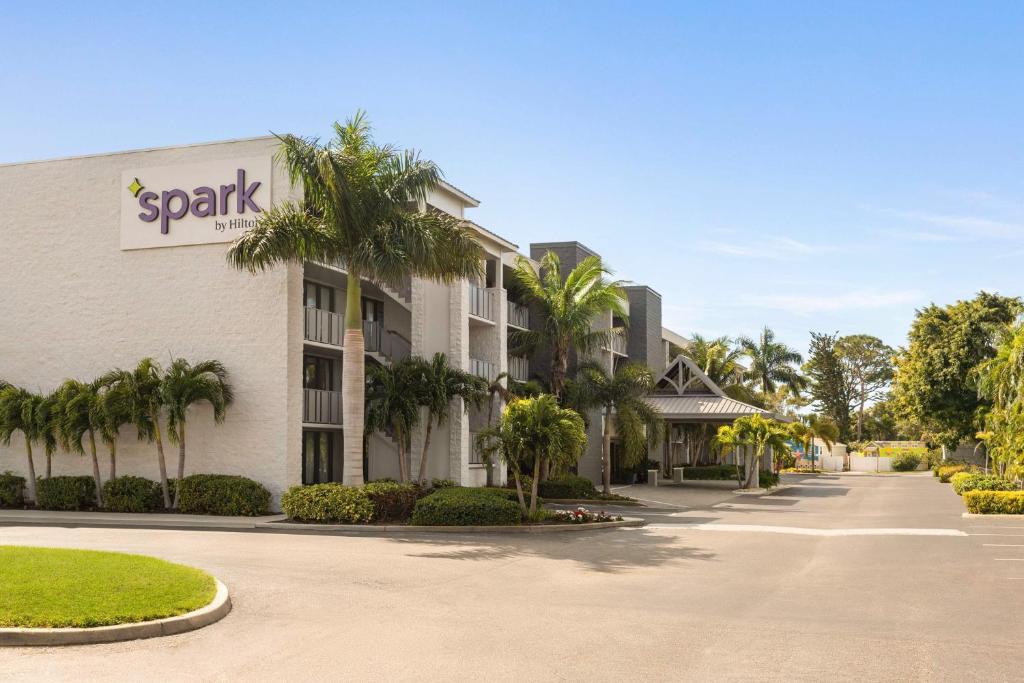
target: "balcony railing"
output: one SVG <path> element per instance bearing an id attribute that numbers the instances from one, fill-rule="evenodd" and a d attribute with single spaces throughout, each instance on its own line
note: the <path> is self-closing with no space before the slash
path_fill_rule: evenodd
<path id="1" fill-rule="evenodd" d="M 528 381 L 529 373 L 529 359 L 521 356 L 509 355 L 508 360 L 508 373 L 513 379 L 522 382 Z"/>
<path id="2" fill-rule="evenodd" d="M 474 374 L 490 382 L 496 378 L 498 373 L 498 368 L 497 364 L 487 361 L 470 358 L 469 363 L 469 371 Z"/>
<path id="3" fill-rule="evenodd" d="M 497 319 L 497 308 L 495 303 L 496 299 L 496 290 L 493 288 L 482 288 L 469 283 L 469 311 L 471 315 L 488 320 L 493 321 Z"/>
<path id="4" fill-rule="evenodd" d="M 607 348 L 613 353 L 620 355 L 627 355 L 627 341 L 624 330 L 621 328 L 613 328 L 612 333 L 610 336 L 610 342 Z"/>
<path id="5" fill-rule="evenodd" d="M 337 346 L 341 346 L 343 342 L 343 317 L 337 313 L 312 307 L 305 307 L 304 316 L 304 338 L 308 341 Z"/>
<path id="6" fill-rule="evenodd" d="M 529 310 L 527 307 L 512 301 L 508 301 L 508 320 L 507 324 L 511 326 L 523 329 L 529 329 Z"/>
<path id="7" fill-rule="evenodd" d="M 342 425 L 341 392 L 335 391 L 312 389 L 304 389 L 303 418 L 303 423 L 317 424 Z"/>
<path id="8" fill-rule="evenodd" d="M 399 333 L 393 330 L 385 330 L 382 321 L 363 321 L 364 348 L 367 353 L 378 353 L 393 361 L 397 361 L 407 358 L 411 353 L 411 342 Z"/>

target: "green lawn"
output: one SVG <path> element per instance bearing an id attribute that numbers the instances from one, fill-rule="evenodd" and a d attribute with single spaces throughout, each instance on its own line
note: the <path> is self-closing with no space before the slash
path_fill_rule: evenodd
<path id="1" fill-rule="evenodd" d="M 143 621 L 179 615 L 209 604 L 217 591 L 213 577 L 200 570 L 145 556 L 108 552 L 12 546 L 0 546 L 0 627 L 91 627 Z"/>

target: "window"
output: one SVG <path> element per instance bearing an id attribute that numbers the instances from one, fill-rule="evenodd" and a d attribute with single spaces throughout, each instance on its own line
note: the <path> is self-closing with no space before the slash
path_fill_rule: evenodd
<path id="1" fill-rule="evenodd" d="M 336 312 L 335 303 L 334 288 L 314 282 L 304 281 L 305 299 L 305 306 L 318 309 L 332 312 Z"/>
<path id="2" fill-rule="evenodd" d="M 307 355 L 304 358 L 303 388 L 307 389 L 328 390 L 335 390 L 334 373 L 335 362 L 331 359 L 317 356 Z"/>
<path id="3" fill-rule="evenodd" d="M 364 321 L 383 321 L 384 313 L 384 306 L 383 302 L 376 300 L 367 298 L 363 298 L 362 303 L 362 317 Z"/>
<path id="4" fill-rule="evenodd" d="M 303 435 L 303 446 L 302 450 L 303 466 L 302 481 L 303 485 L 341 481 L 341 458 L 335 458 L 336 451 L 335 442 L 339 436 L 335 433 L 324 431 L 305 431 Z"/>

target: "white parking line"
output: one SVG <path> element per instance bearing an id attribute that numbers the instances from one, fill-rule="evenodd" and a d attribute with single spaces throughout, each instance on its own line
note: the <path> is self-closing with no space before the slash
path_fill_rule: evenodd
<path id="1" fill-rule="evenodd" d="M 1024 534 L 1011 534 L 989 533 L 970 533 L 966 535 L 975 536 L 988 536 L 1011 537 L 1024 537 Z"/>
<path id="2" fill-rule="evenodd" d="M 1024 558 L 993 558 L 995 562 L 996 561 L 1024 561 Z"/>
<path id="3" fill-rule="evenodd" d="M 648 525 L 643 528 L 666 529 L 767 533 L 825 537 L 862 536 L 928 536 L 961 537 L 968 536 L 965 532 L 955 529 L 925 528 L 870 528 L 826 529 L 757 525 L 704 523 L 691 525 L 684 524 L 676 525 Z"/>
<path id="4" fill-rule="evenodd" d="M 986 547 L 1024 547 L 1024 544 L 998 544 L 984 543 L 983 546 Z"/>

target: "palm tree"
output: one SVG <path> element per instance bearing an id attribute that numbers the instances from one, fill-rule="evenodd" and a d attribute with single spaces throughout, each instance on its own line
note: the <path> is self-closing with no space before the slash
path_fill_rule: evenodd
<path id="1" fill-rule="evenodd" d="M 657 412 L 644 399 L 654 388 L 655 380 L 652 372 L 647 366 L 637 363 L 628 363 L 622 366 L 611 377 L 600 365 L 589 363 L 580 367 L 578 375 L 578 386 L 584 402 L 589 407 L 598 407 L 604 411 L 602 451 L 603 493 L 611 494 L 611 446 L 613 429 L 620 441 L 623 465 L 634 465 L 644 460 L 648 453 L 648 448 L 656 446 L 664 425 Z"/>
<path id="2" fill-rule="evenodd" d="M 35 419 L 40 430 L 40 439 L 44 447 L 44 452 L 46 460 L 45 471 L 45 478 L 50 478 L 52 474 L 52 457 L 58 446 L 60 439 L 61 407 L 58 392 L 53 392 L 44 397 L 36 406 Z"/>
<path id="3" fill-rule="evenodd" d="M 491 429 L 494 425 L 494 411 L 496 403 L 500 402 L 506 404 L 516 398 L 522 398 L 540 395 L 544 390 L 538 381 L 532 380 L 521 382 L 514 379 L 506 371 L 497 375 L 494 380 L 489 383 L 487 389 L 487 400 L 488 404 L 487 427 Z M 493 486 L 493 462 L 491 458 L 486 457 L 487 476 L 486 483 L 488 487 Z"/>
<path id="4" fill-rule="evenodd" d="M 560 400 L 567 375 L 570 352 L 587 355 L 609 344 L 615 332 L 609 329 L 594 330 L 593 324 L 600 315 L 610 312 L 623 321 L 627 321 L 626 298 L 621 281 L 610 281 L 606 278 L 612 271 L 602 265 L 601 260 L 593 255 L 584 259 L 562 280 L 560 258 L 553 252 L 547 252 L 541 260 L 539 275 L 533 268 L 531 262 L 521 256 L 517 258 L 514 277 L 526 300 L 534 304 L 542 312 L 540 328 L 533 330 L 516 330 L 509 345 L 525 351 L 541 347 L 551 350 L 550 380 L 552 393 Z"/>
<path id="5" fill-rule="evenodd" d="M 404 482 L 409 481 L 409 465 L 408 456 L 411 446 L 411 433 L 420 420 L 420 393 L 425 362 L 420 358 L 410 357 L 388 365 L 374 364 L 370 366 L 366 392 L 366 433 L 377 431 L 388 433 L 397 442 L 399 465 L 399 479 Z"/>
<path id="6" fill-rule="evenodd" d="M 759 487 L 760 460 L 770 451 L 774 453 L 784 453 L 790 449 L 788 442 L 792 435 L 786 426 L 774 420 L 758 414 L 736 418 L 733 424 L 720 427 L 714 441 L 720 450 L 744 446 L 744 479 L 741 487 L 750 489 Z M 753 450 L 753 458 L 749 454 L 748 449 Z"/>
<path id="7" fill-rule="evenodd" d="M 703 371 L 705 375 L 727 395 L 736 400 L 749 403 L 756 402 L 756 397 L 744 381 L 744 369 L 740 363 L 742 351 L 734 346 L 730 337 L 706 338 L 699 334 L 693 334 L 684 350 L 685 354 Z"/>
<path id="8" fill-rule="evenodd" d="M 28 490 L 32 500 L 36 501 L 36 477 L 31 444 L 41 438 L 40 426 L 36 418 L 36 407 L 45 399 L 24 389 L 8 385 L 0 391 L 0 442 L 5 446 L 9 446 L 14 431 L 21 431 L 24 437 L 26 450 L 28 478 Z"/>
<path id="9" fill-rule="evenodd" d="M 746 449 L 750 444 L 749 435 L 734 424 L 732 425 L 723 425 L 719 427 L 712 439 L 712 447 L 718 454 L 719 458 L 724 458 L 728 452 L 733 452 L 738 455 L 740 448 Z M 737 480 L 740 487 L 743 487 L 745 478 L 740 476 L 739 469 L 737 466 Z"/>
<path id="10" fill-rule="evenodd" d="M 803 422 L 795 422 L 790 424 L 790 431 L 793 438 L 800 442 L 804 449 L 804 453 L 810 456 L 812 472 L 814 469 L 814 445 L 816 440 L 821 440 L 830 451 L 839 437 L 839 428 L 832 420 L 812 414 Z"/>
<path id="11" fill-rule="evenodd" d="M 110 375 L 105 375 L 98 380 L 100 388 L 100 419 L 98 432 L 103 442 L 107 445 L 109 452 L 109 479 L 115 479 L 117 475 L 117 448 L 121 427 L 131 421 L 128 401 L 124 389 L 119 386 Z"/>
<path id="12" fill-rule="evenodd" d="M 799 366 L 802 362 L 801 354 L 776 340 L 776 335 L 770 328 L 764 327 L 759 337 L 756 341 L 748 337 L 740 337 L 737 342 L 742 352 L 751 361 L 745 375 L 757 385 L 761 392 L 766 395 L 774 393 L 778 384 L 785 385 L 795 396 L 806 386 L 806 382 L 794 365 Z"/>
<path id="13" fill-rule="evenodd" d="M 57 389 L 61 409 L 60 426 L 60 435 L 62 444 L 66 450 L 84 455 L 83 439 L 88 438 L 89 452 L 92 462 L 93 475 L 96 492 L 96 503 L 98 507 L 103 507 L 102 486 L 96 444 L 96 434 L 103 429 L 102 401 L 100 390 L 103 382 L 99 380 L 88 383 L 68 379 Z"/>
<path id="14" fill-rule="evenodd" d="M 539 476 L 532 477 L 531 498 L 528 508 L 522 490 L 522 474 L 529 466 L 536 475 L 545 463 L 552 467 L 569 466 L 578 461 L 586 446 L 587 441 L 583 419 L 576 411 L 561 407 L 554 396 L 545 394 L 537 397 L 514 400 L 507 405 L 497 427 L 489 428 L 478 435 L 477 445 L 489 458 L 497 454 L 506 462 L 513 473 L 520 505 L 525 513 L 532 516 L 536 511 Z"/>
<path id="15" fill-rule="evenodd" d="M 169 490 L 160 421 L 164 405 L 162 392 L 163 376 L 161 367 L 151 358 L 143 358 L 133 370 L 115 369 L 100 379 L 106 385 L 119 392 L 120 400 L 124 401 L 129 420 L 136 428 L 139 439 L 156 443 L 161 487 L 165 508 L 170 509 L 172 505 Z"/>
<path id="16" fill-rule="evenodd" d="M 303 198 L 300 202 L 285 202 L 261 214 L 256 226 L 237 239 L 226 254 L 231 265 L 254 273 L 281 263 L 312 261 L 344 263 L 348 273 L 343 352 L 342 402 L 345 433 L 343 450 L 345 479 L 350 484 L 362 484 L 365 374 L 364 344 L 361 311 L 361 279 L 398 288 L 409 275 L 448 283 L 482 274 L 483 250 L 459 219 L 439 211 L 418 211 L 443 178 L 438 166 L 411 151 L 399 152 L 393 146 L 375 144 L 366 114 L 359 112 L 344 125 L 334 123 L 335 138 L 326 144 L 292 135 L 281 136 L 280 158 L 287 169 L 292 182 L 302 184 Z"/>
<path id="17" fill-rule="evenodd" d="M 173 359 L 164 377 L 160 387 L 162 402 L 166 407 L 168 415 L 168 438 L 179 447 L 176 484 L 172 509 L 178 509 L 180 502 L 181 481 L 184 477 L 186 446 L 186 423 L 189 410 L 192 405 L 205 401 L 212 406 L 214 423 L 224 422 L 227 409 L 233 401 L 233 391 L 227 380 L 228 374 L 224 366 L 217 360 L 202 361 L 193 365 L 183 358 Z"/>
<path id="18" fill-rule="evenodd" d="M 423 365 L 423 371 L 420 376 L 421 387 L 419 393 L 420 403 L 428 409 L 424 442 L 417 481 L 426 481 L 427 464 L 432 427 L 436 422 L 439 426 L 448 420 L 452 403 L 456 399 L 461 399 L 467 408 L 471 405 L 479 407 L 487 396 L 487 382 L 481 377 L 454 367 L 449 362 L 447 355 L 443 353 L 436 353 L 431 360 Z"/>

